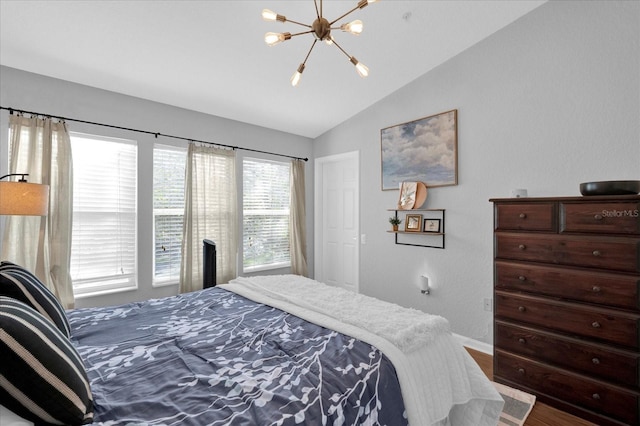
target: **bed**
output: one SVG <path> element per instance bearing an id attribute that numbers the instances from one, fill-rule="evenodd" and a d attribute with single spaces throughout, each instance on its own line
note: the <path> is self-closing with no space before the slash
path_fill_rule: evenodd
<path id="1" fill-rule="evenodd" d="M 86 401 L 81 406 L 78 423 L 105 425 L 387 425 L 496 425 L 504 402 L 486 377 L 449 330 L 445 319 L 342 290 L 299 276 L 284 275 L 236 279 L 227 284 L 177 296 L 117 306 L 71 310 L 65 313 L 69 328 L 68 339 L 81 360 L 90 393 L 84 396 L 82 384 L 77 385 Z M 33 413 L 16 406 L 5 390 L 0 402 L 29 420 Z M 2 312 L 13 309 L 12 302 L 0 297 Z"/>

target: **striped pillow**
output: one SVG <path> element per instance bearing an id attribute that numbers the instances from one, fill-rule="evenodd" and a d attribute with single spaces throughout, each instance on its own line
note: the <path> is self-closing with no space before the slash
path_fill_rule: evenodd
<path id="1" fill-rule="evenodd" d="M 0 351 L 3 355 L 0 365 L 0 403 L 20 416 L 37 424 L 81 425 L 93 422 L 93 403 L 89 382 L 81 359 L 69 340 L 50 322 L 32 308 L 19 301 L 8 297 L 0 296 Z"/>
<path id="2" fill-rule="evenodd" d="M 60 331 L 68 338 L 70 334 L 70 326 L 65 311 L 56 297 L 36 276 L 22 267 L 7 261 L 2 261 L 0 264 L 0 296 L 6 296 L 14 298 L 23 302 L 32 307 L 57 326 Z"/>

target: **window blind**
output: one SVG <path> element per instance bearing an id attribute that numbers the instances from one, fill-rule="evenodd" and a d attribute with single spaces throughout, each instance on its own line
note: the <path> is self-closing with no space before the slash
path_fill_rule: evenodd
<path id="1" fill-rule="evenodd" d="M 136 288 L 137 258 L 137 146 L 135 141 L 76 134 L 71 134 L 73 162 L 73 213 L 71 271 L 75 295 L 112 291 L 122 289 Z"/>
<path id="2" fill-rule="evenodd" d="M 290 266 L 289 233 L 290 183 L 290 165 L 286 163 L 246 158 L 243 162 L 243 265 L 244 271 L 248 271 Z"/>
<path id="3" fill-rule="evenodd" d="M 156 144 L 154 148 L 153 174 L 154 254 L 154 284 L 164 284 L 175 283 L 179 281 L 183 227 L 184 206 L 185 198 L 184 186 L 187 149 Z"/>

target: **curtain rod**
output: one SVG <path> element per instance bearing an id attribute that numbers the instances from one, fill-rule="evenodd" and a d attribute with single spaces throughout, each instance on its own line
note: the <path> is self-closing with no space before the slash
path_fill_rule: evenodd
<path id="1" fill-rule="evenodd" d="M 213 145 L 221 147 L 228 148 L 235 150 L 241 150 L 284 157 L 299 160 L 308 161 L 308 158 L 303 158 L 282 154 L 254 149 L 240 147 L 189 138 L 165 134 L 149 131 L 106 124 L 58 116 L 34 112 L 8 107 L 0 106 L 0 110 L 7 110 L 11 115 L 15 112 L 29 114 L 33 116 L 39 116 L 53 118 L 64 121 L 70 121 L 87 124 L 117 129 L 146 134 L 154 135 L 156 139 L 160 136 L 170 138 L 187 141 Z"/>

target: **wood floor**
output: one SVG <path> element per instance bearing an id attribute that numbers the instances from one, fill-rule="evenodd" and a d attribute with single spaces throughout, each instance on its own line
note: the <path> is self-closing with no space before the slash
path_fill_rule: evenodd
<path id="1" fill-rule="evenodd" d="M 592 423 L 556 409 L 545 404 L 536 401 L 533 409 L 526 421 L 524 426 L 598 426 Z M 493 380 L 493 356 L 468 348 L 466 348 L 471 355 L 489 379 Z"/>

